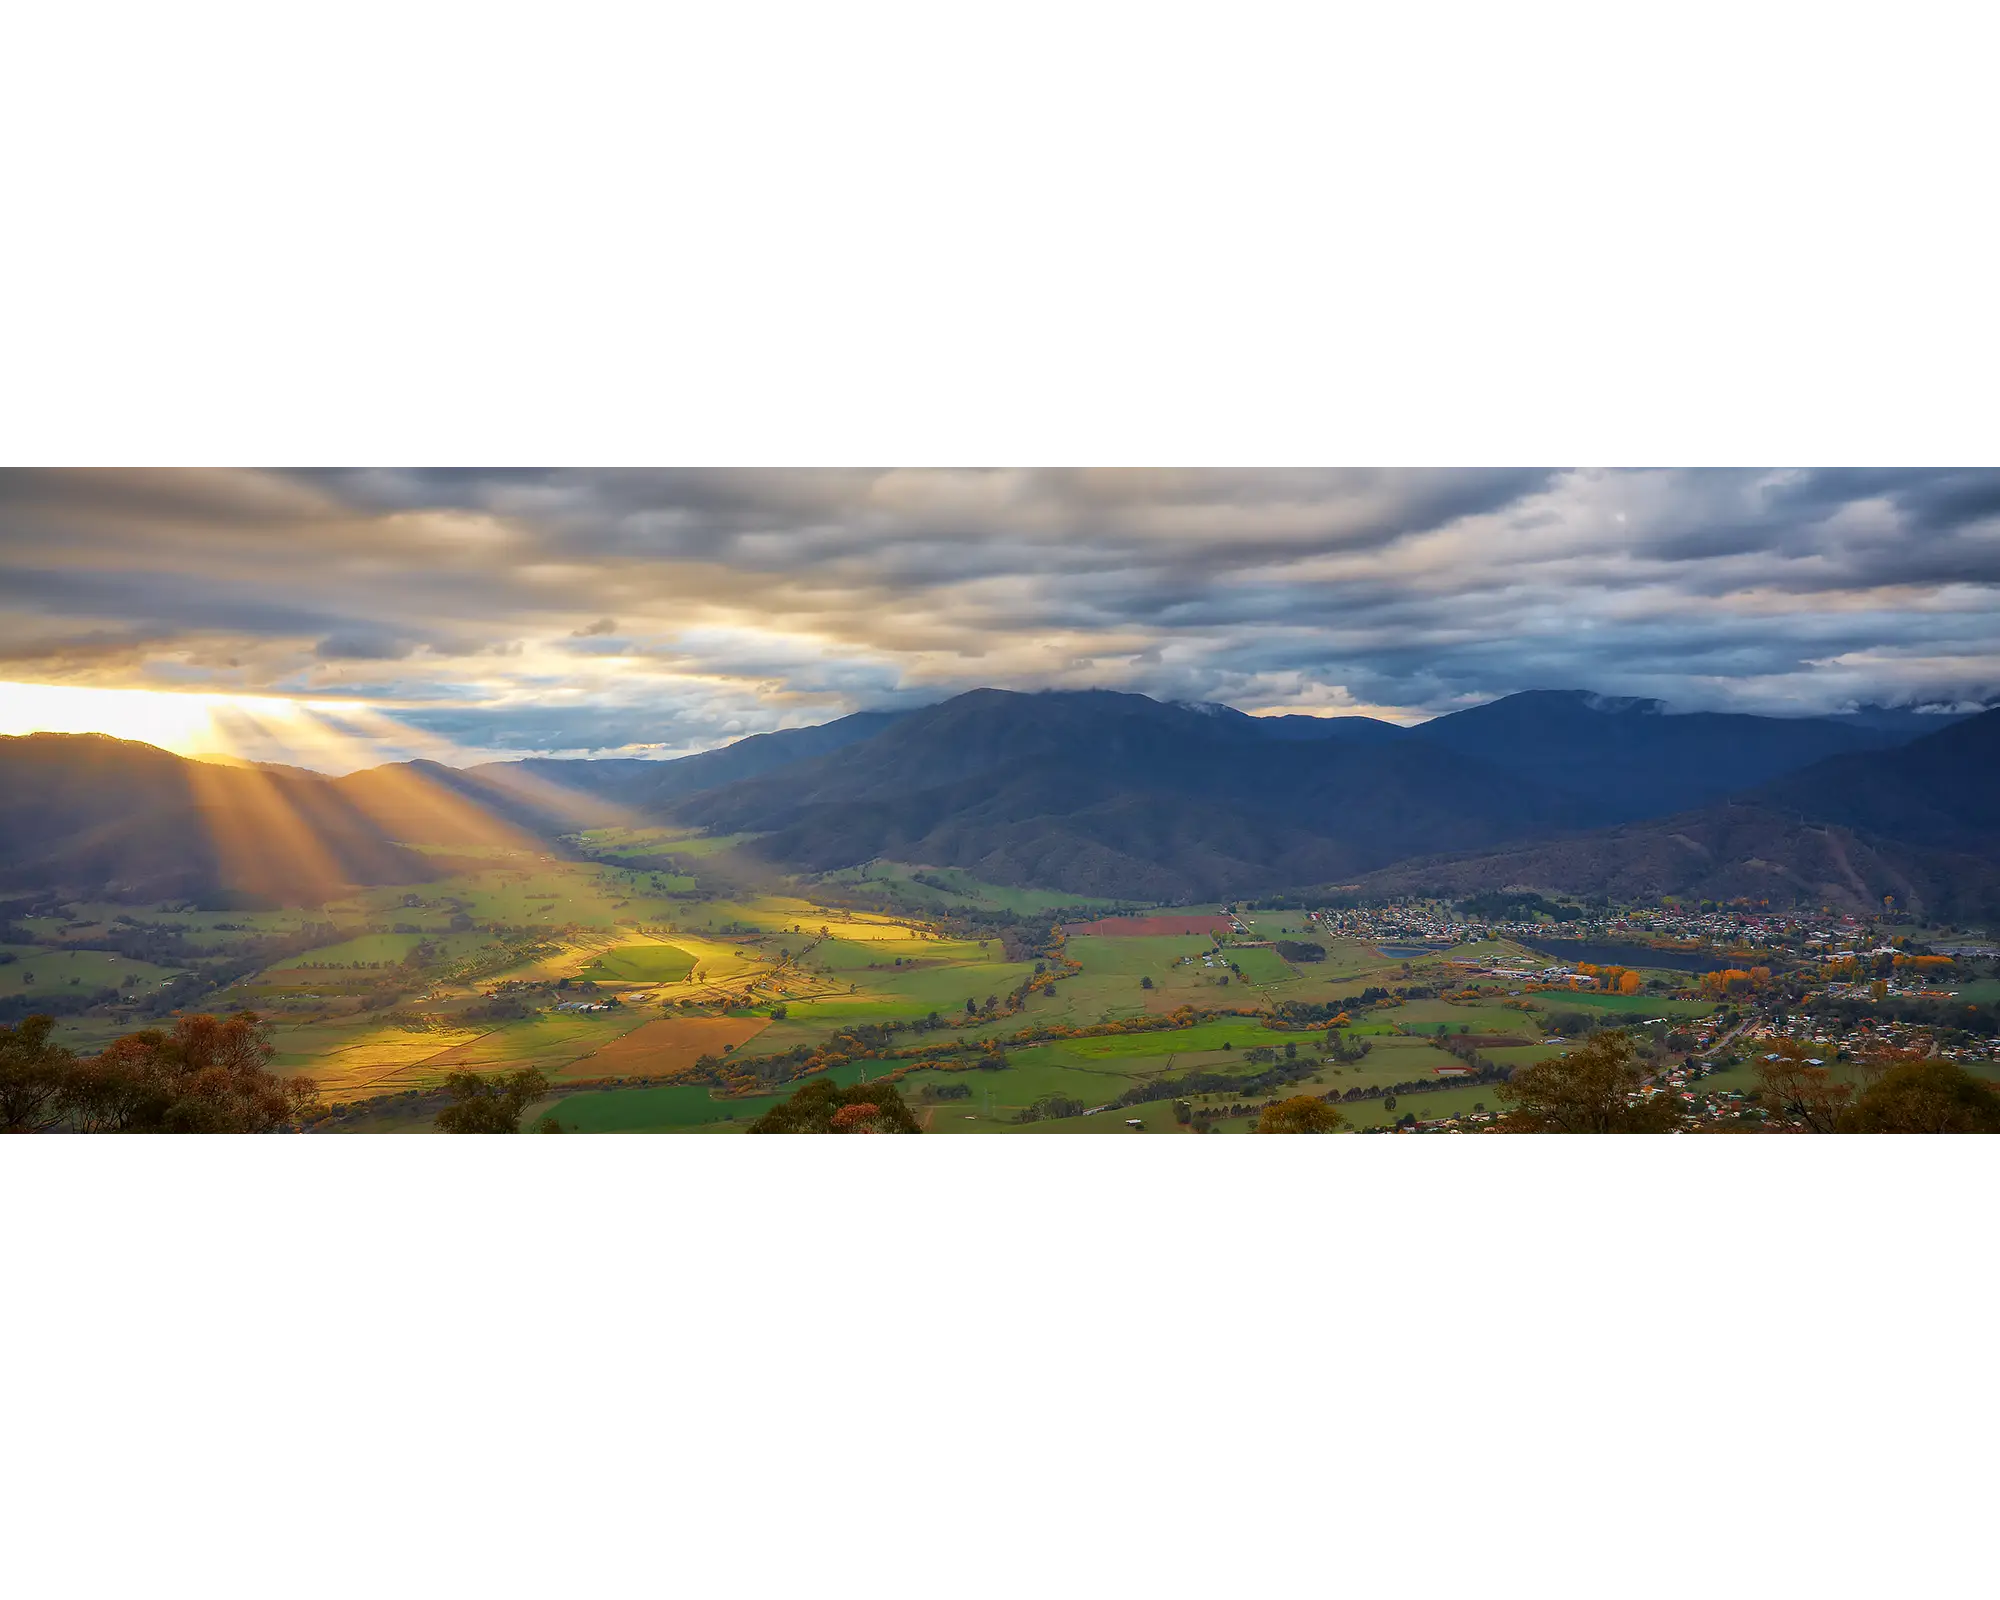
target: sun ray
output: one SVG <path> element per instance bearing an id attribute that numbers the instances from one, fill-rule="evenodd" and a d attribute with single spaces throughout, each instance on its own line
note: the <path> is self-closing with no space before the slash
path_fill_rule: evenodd
<path id="1" fill-rule="evenodd" d="M 302 800 L 322 779 L 282 779 L 259 768 L 190 761 L 184 769 L 191 798 L 206 827 L 224 883 L 244 894 L 277 902 L 318 904 L 338 895 L 351 880 L 353 863 L 341 863 L 328 837 L 327 818 L 302 815 Z"/>

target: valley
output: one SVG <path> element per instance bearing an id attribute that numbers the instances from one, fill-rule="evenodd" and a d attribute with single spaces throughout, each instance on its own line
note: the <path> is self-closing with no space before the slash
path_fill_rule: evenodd
<path id="1" fill-rule="evenodd" d="M 0 1021 L 50 1014 L 59 1044 L 86 1056 L 125 1034 L 197 1013 L 263 1018 L 279 1078 L 317 1090 L 314 1132 L 429 1131 L 455 1082 L 535 1073 L 530 1122 L 572 1132 L 742 1132 L 807 1083 L 891 1085 L 925 1132 L 1248 1132 L 1277 1100 L 1303 1095 L 1337 1106 L 1352 1130 L 1460 1131 L 1492 1124 L 1507 1080 L 1606 1029 L 1630 1037 L 1653 1075 L 1724 1072 L 1712 1018 L 1747 1002 L 1771 1010 L 1826 990 L 1801 929 L 1814 920 L 1846 932 L 1977 908 L 1981 871 L 1924 869 L 1924 847 L 1778 816 L 1779 803 L 1838 809 L 1845 791 L 1812 766 L 1709 813 L 1591 825 L 1636 808 L 1653 775 L 1703 749 L 1711 767 L 1761 779 L 1786 759 L 1818 756 L 1881 816 L 1917 803 L 1882 776 L 1889 736 L 1831 722 L 1760 743 L 1744 718 L 1687 719 L 1531 694 L 1407 732 L 1382 723 L 1352 735 L 1108 694 L 1030 696 L 981 691 L 927 710 L 764 736 L 681 762 L 532 762 L 458 770 L 422 761 L 329 779 L 293 769 L 260 777 L 87 736 L 0 741 L 30 781 L 0 799 L 16 830 L 0 900 Z M 1983 822 L 1983 791 L 1958 798 L 1993 742 L 1994 712 L 1917 739 L 1927 815 L 1962 815 L 1962 846 Z M 137 781 L 202 805 L 121 815 L 104 775 L 128 766 Z M 1831 858 L 1821 869 L 1772 845 L 1771 828 L 1807 832 Z M 1512 835 L 1502 848 L 1440 855 L 1425 847 Z M 338 853 L 312 848 L 324 828 L 346 841 Z M 1729 866 L 1730 837 L 1759 853 Z M 1695 793 L 1684 777 L 1659 803 Z"/>

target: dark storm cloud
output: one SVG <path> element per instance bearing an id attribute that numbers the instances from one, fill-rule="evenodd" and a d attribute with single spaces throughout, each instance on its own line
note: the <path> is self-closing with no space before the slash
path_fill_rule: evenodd
<path id="1" fill-rule="evenodd" d="M 1380 708 L 1418 716 L 1531 686 L 1587 687 L 1696 705 L 1800 709 L 1990 694 L 2000 682 L 1992 619 L 2000 596 L 2000 473 L 1973 471 L 381 471 L 0 474 L 0 615 L 12 675 L 377 698 L 394 715 L 485 749 L 673 747 L 991 684 L 1022 687 L 1103 685 L 1255 707 Z"/>

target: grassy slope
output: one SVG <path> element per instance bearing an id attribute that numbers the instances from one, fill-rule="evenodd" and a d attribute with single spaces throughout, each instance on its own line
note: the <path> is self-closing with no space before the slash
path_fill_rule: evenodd
<path id="1" fill-rule="evenodd" d="M 136 976 L 145 988 L 155 987 L 162 981 L 176 975 L 179 969 L 160 967 L 147 962 L 102 951 L 56 949 L 43 946 L 13 944 L 1 948 L 19 957 L 16 962 L 0 965 L 0 994 L 49 994 L 73 987 L 85 990 L 120 987 L 128 977 Z"/>

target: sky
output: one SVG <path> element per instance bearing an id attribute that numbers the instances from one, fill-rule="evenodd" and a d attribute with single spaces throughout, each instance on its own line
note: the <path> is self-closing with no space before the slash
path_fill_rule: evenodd
<path id="1" fill-rule="evenodd" d="M 2000 692 L 2000 472 L 1939 470 L 1465 470 L 0 471 L 0 732 L 83 728 L 336 770 L 413 753 L 462 760 L 531 754 L 678 756 L 757 731 L 822 722 L 853 710 L 923 705 L 972 687 L 1123 689 L 1262 712 L 1361 713 L 1409 723 L 1528 688 L 1573 688 L 1660 698 L 1674 708 L 1809 714 L 1867 704 L 1968 705 Z"/>

